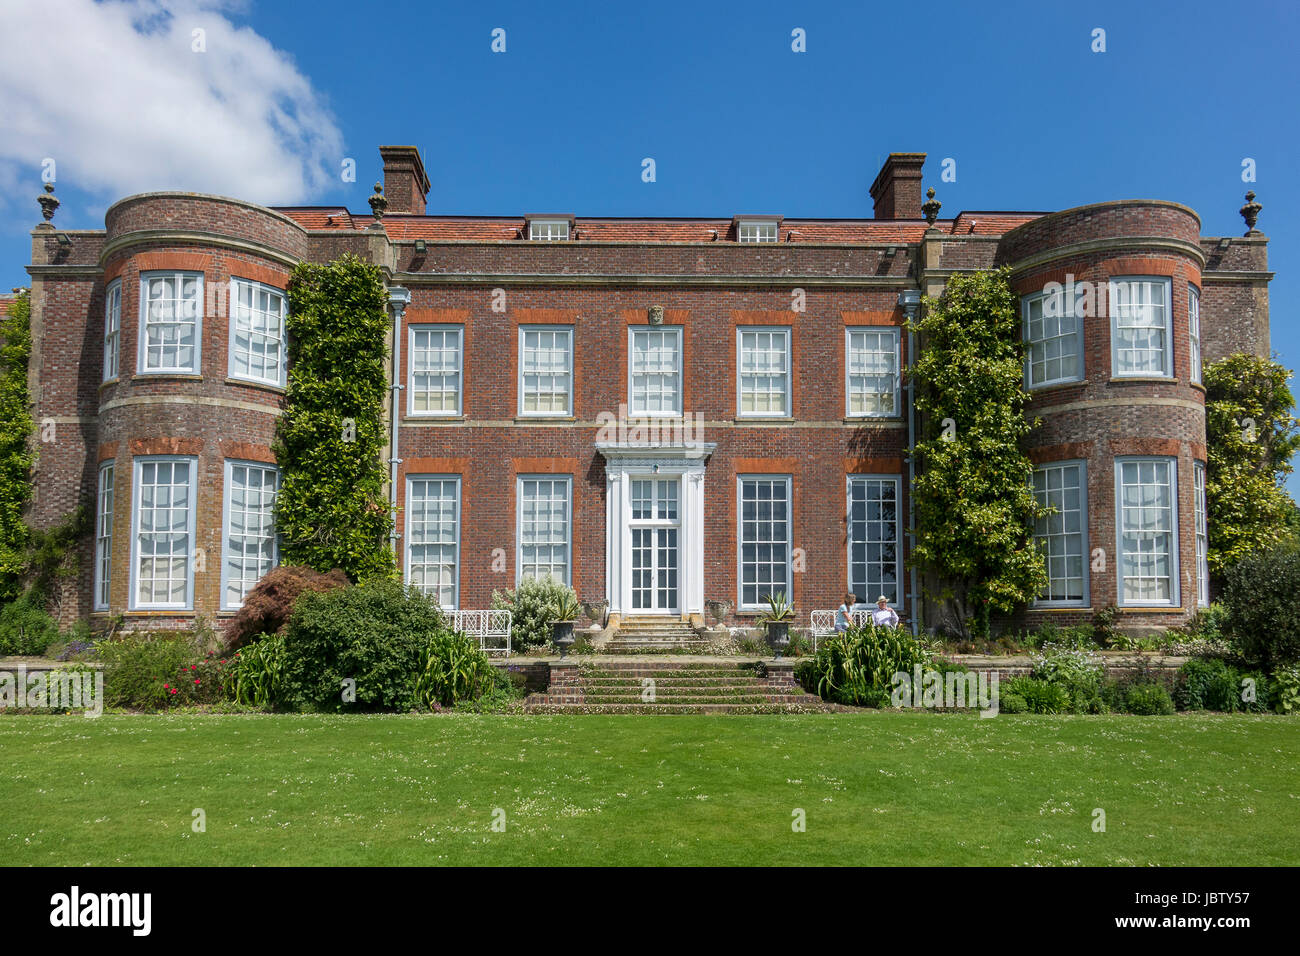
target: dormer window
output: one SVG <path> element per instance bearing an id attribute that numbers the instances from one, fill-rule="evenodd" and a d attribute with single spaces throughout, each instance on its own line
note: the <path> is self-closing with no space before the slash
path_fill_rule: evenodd
<path id="1" fill-rule="evenodd" d="M 528 223 L 527 239 L 534 241 L 567 241 L 570 237 L 572 220 L 565 218 L 529 218 Z"/>
<path id="2" fill-rule="evenodd" d="M 779 220 L 739 219 L 736 224 L 737 241 L 743 243 L 778 243 L 779 227 Z"/>

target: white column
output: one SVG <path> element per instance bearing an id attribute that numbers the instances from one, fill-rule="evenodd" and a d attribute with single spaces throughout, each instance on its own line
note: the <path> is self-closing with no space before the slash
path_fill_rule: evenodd
<path id="1" fill-rule="evenodd" d="M 606 491 L 606 599 L 611 614 L 619 610 L 618 592 L 618 550 L 618 526 L 617 517 L 619 509 L 619 486 L 618 475 L 612 471 L 607 462 Z"/>
<path id="2" fill-rule="evenodd" d="M 704 472 L 702 468 L 686 473 L 683 491 L 683 522 L 684 556 L 682 574 L 685 586 L 683 602 L 683 614 L 703 614 L 704 552 L 703 540 L 704 508 L 703 486 Z"/>

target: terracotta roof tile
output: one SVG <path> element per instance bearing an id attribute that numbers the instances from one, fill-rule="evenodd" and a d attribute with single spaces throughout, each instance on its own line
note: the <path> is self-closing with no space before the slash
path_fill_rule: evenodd
<path id="1" fill-rule="evenodd" d="M 732 219 L 576 218 L 575 235 L 580 241 L 613 242 L 687 243 L 712 241 L 715 230 L 720 241 L 731 240 Z M 385 231 L 393 241 L 506 241 L 518 239 L 524 226 L 524 217 L 412 216 L 392 213 L 384 218 Z M 927 227 L 923 220 L 888 220 L 784 219 L 781 225 L 781 241 L 816 243 L 918 243 Z M 940 220 L 935 224 L 941 231 L 956 235 L 1000 235 L 1042 214 L 1036 213 L 992 212 L 962 213 L 955 220 Z M 372 215 L 354 214 L 342 207 L 280 207 L 276 209 L 309 229 L 365 230 L 374 222 Z"/>

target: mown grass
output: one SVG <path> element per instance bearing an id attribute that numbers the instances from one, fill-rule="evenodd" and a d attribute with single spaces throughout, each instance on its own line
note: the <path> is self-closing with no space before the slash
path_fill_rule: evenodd
<path id="1" fill-rule="evenodd" d="M 1272 865 L 1300 863 L 1300 719 L 1239 715 L 1058 717 L 880 712 L 848 715 L 736 716 L 330 716 L 206 715 L 8 716 L 0 720 L 0 856 L 7 865 L 746 864 Z M 1106 813 L 1106 832 L 1093 832 L 1095 807 Z M 206 833 L 191 828 L 195 808 L 206 815 Z M 806 813 L 806 832 L 793 832 L 796 809 Z M 496 808 L 504 810 L 505 832 L 492 830 Z"/>

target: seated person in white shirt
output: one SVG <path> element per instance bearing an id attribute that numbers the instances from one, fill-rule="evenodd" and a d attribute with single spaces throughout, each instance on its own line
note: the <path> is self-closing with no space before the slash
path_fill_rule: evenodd
<path id="1" fill-rule="evenodd" d="M 852 613 L 856 603 L 856 594 L 849 593 L 844 596 L 844 603 L 837 609 L 835 619 L 835 631 L 841 633 L 846 631 L 852 622 Z"/>
<path id="2" fill-rule="evenodd" d="M 888 599 L 882 594 L 877 600 L 876 607 L 871 613 L 873 623 L 878 627 L 888 626 L 896 628 L 899 624 L 899 618 L 896 612 L 888 606 Z"/>

